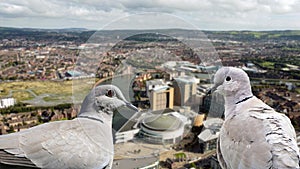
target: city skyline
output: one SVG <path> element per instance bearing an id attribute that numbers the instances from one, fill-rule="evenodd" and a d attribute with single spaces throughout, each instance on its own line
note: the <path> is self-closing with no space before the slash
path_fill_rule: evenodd
<path id="1" fill-rule="evenodd" d="M 87 1 L 81 2 L 73 0 L 71 1 L 36 1 L 32 0 L 18 1 L 0 1 L 0 16 L 1 22 L 0 26 L 7 27 L 32 28 L 46 28 L 50 29 L 73 28 L 83 28 L 96 30 L 103 29 L 137 29 L 178 28 L 187 28 L 205 30 L 285 30 L 289 29 L 294 30 L 299 30 L 300 26 L 298 19 L 300 16 L 300 0 L 285 1 L 283 0 L 271 1 L 247 0 L 246 1 L 236 0 L 225 1 L 221 0 L 215 0 L 211 1 L 203 0 L 197 0 L 185 1 L 173 0 L 168 2 L 160 0 L 152 1 L 148 0 L 142 1 L 137 1 L 133 0 L 129 1 L 120 0 L 116 1 Z"/>

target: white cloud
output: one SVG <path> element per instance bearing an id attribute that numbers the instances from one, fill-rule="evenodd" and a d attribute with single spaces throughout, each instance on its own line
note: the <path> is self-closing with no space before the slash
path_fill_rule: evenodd
<path id="1" fill-rule="evenodd" d="M 0 26 L 37 27 L 76 27 L 99 28 L 117 19 L 131 14 L 147 12 L 163 12 L 178 16 L 195 25 L 202 29 L 291 29 L 299 29 L 297 22 L 300 14 L 300 0 L 168 0 L 170 1 L 162 0 L 89 0 L 85 1 L 75 0 L 54 0 L 50 1 L 46 0 L 12 0 L 8 1 L 0 0 L 0 18 L 2 21 Z M 152 25 L 158 26 L 167 22 L 159 19 Z M 131 20 L 129 25 L 138 25 L 140 21 Z"/>
<path id="2" fill-rule="evenodd" d="M 271 13 L 277 13 L 281 14 L 293 12 L 300 12 L 298 11 L 300 8 L 300 4 L 299 0 L 266 0 L 260 0 L 260 3 L 268 8 L 269 8 Z"/>
<path id="3" fill-rule="evenodd" d="M 14 17 L 15 16 L 22 15 L 24 13 L 30 13 L 30 11 L 26 6 L 22 6 L 13 4 L 4 3 L 0 3 L 0 13 L 5 15 L 9 17 L 10 16 Z"/>

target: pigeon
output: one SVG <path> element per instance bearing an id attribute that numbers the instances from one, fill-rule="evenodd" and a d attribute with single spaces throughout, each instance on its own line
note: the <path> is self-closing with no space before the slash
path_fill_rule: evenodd
<path id="1" fill-rule="evenodd" d="M 130 104 L 124 97 L 120 89 L 112 85 L 102 85 L 93 88 L 83 101 L 80 112 L 76 118 L 72 120 L 58 121 L 42 124 L 20 132 L 0 136 L 0 163 L 8 168 L 16 166 L 35 168 L 68 169 L 70 168 L 75 169 L 94 169 L 111 168 L 113 159 L 112 117 L 114 110 L 122 106 L 127 106 L 136 109 L 136 107 Z"/>
<path id="2" fill-rule="evenodd" d="M 219 137 L 217 141 L 217 157 L 221 167 L 225 169 L 299 169 L 299 151 L 296 140 L 295 130 L 293 127 L 289 118 L 283 114 L 278 112 L 253 95 L 249 78 L 246 72 L 241 69 L 233 67 L 223 67 L 218 70 L 214 76 L 214 84 L 211 90 L 223 94 L 225 101 L 225 119 L 220 131 Z"/>

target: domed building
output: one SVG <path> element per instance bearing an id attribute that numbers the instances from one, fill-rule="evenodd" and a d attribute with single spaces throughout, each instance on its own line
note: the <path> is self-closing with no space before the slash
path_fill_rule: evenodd
<path id="1" fill-rule="evenodd" d="M 154 115 L 148 116 L 143 119 L 141 123 L 140 136 L 141 137 L 146 141 L 151 143 L 160 144 L 174 144 L 179 142 L 182 138 L 184 131 L 184 123 L 178 117 L 174 116 L 171 114 L 164 114 L 160 115 Z"/>

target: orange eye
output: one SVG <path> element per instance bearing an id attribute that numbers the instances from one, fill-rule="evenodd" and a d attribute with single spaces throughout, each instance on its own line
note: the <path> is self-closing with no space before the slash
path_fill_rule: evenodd
<path id="1" fill-rule="evenodd" d="M 106 94 L 106 96 L 111 97 L 115 96 L 115 92 L 112 90 L 108 90 Z"/>

